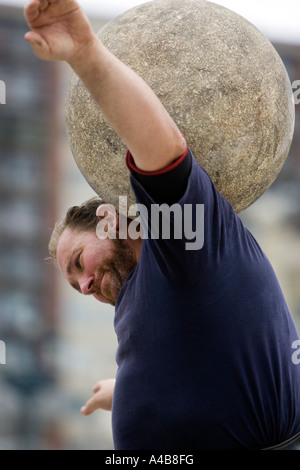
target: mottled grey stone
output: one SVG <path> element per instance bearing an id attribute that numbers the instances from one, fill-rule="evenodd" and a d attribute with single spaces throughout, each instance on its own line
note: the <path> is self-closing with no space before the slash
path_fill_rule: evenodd
<path id="1" fill-rule="evenodd" d="M 267 38 L 245 19 L 226 8 L 204 0 L 157 0 L 135 7 L 105 25 L 98 35 L 102 42 L 118 57 L 138 73 L 152 87 L 183 133 L 195 157 L 208 173 L 221 193 L 229 200 L 238 213 L 245 209 L 260 197 L 276 179 L 288 155 L 293 136 L 295 115 L 291 84 L 285 68 L 277 52 Z M 125 163 L 126 148 L 112 129 L 106 124 L 100 111 L 88 92 L 75 75 L 71 79 L 66 102 L 66 120 L 71 149 L 80 170 L 94 191 L 108 202 L 118 207 L 118 196 L 129 196 L 129 205 L 133 204 L 134 200 Z"/>

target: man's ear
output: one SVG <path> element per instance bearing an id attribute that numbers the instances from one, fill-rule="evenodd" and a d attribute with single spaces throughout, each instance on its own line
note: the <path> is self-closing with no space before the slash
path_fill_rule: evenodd
<path id="1" fill-rule="evenodd" d="M 97 209 L 96 214 L 99 220 L 96 231 L 98 238 L 103 239 L 109 238 L 116 239 L 116 233 L 119 228 L 119 216 L 115 209 L 113 205 L 104 203 L 100 205 Z"/>

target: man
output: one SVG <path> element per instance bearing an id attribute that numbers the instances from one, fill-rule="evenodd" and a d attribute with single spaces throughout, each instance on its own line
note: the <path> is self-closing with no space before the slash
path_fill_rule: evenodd
<path id="1" fill-rule="evenodd" d="M 127 163 L 136 200 L 140 204 L 143 234 L 140 238 L 132 237 L 127 221 L 124 238 L 120 236 L 121 219 L 109 205 L 102 204 L 97 199 L 70 209 L 65 219 L 58 223 L 50 243 L 50 251 L 62 274 L 75 289 L 98 300 L 115 305 L 115 328 L 118 339 L 117 361 L 118 369 L 116 380 L 100 382 L 95 388 L 95 394 L 82 411 L 86 415 L 98 408 L 112 409 L 113 438 L 116 449 L 196 450 L 238 450 L 299 447 L 300 425 L 300 367 L 297 354 L 299 338 L 276 277 L 262 250 L 191 154 L 183 136 L 158 99 L 144 82 L 105 48 L 92 31 L 87 18 L 74 0 L 34 0 L 25 8 L 25 16 L 31 30 L 25 37 L 39 58 L 46 60 L 64 60 L 70 65 L 91 93 L 107 120 L 128 147 Z M 168 218 L 171 227 L 169 240 L 153 223 L 149 215 L 154 205 L 175 204 L 184 211 L 191 208 L 191 212 L 178 223 L 176 212 Z M 195 234 L 199 229 L 199 217 L 201 206 L 205 209 L 202 224 L 204 243 L 196 250 L 188 245 L 185 221 L 190 220 Z M 97 231 L 98 222 L 103 222 L 101 234 Z"/>

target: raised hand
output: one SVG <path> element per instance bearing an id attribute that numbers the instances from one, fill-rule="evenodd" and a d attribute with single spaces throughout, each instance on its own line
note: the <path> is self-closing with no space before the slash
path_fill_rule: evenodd
<path id="1" fill-rule="evenodd" d="M 137 167 L 145 171 L 155 171 L 166 167 L 186 151 L 186 144 L 183 136 L 170 116 L 157 97 L 142 78 L 109 51 L 102 43 L 92 29 L 87 17 L 75 0 L 34 0 L 25 7 L 24 14 L 31 31 L 25 34 L 25 38 L 31 45 L 35 53 L 40 59 L 64 61 L 68 63 L 84 85 L 91 94 L 101 110 L 105 119 L 123 141 L 133 156 Z M 153 142 L 155 142 L 155 152 L 153 152 Z"/>
<path id="2" fill-rule="evenodd" d="M 95 37 L 85 14 L 75 0 L 33 0 L 24 8 L 24 15 L 29 27 L 31 31 L 25 34 L 25 38 L 31 45 L 36 55 L 40 58 L 46 60 L 56 60 L 70 62 L 74 61 L 78 57 L 84 56 L 86 50 L 95 39 Z"/>

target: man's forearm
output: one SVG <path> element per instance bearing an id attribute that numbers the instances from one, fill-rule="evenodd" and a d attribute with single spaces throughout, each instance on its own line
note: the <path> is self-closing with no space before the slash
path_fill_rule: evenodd
<path id="1" fill-rule="evenodd" d="M 75 0 L 54 1 L 32 0 L 25 8 L 25 17 L 31 30 L 25 36 L 26 40 L 30 43 L 38 57 L 45 60 L 60 60 L 68 63 L 84 84 L 94 98 L 107 121 L 128 147 L 134 157 L 136 166 L 145 171 L 154 171 L 165 167 L 184 152 L 186 147 L 185 141 L 176 125 L 153 92 L 143 80 L 129 68 L 108 51 L 93 32 L 86 16 Z"/>
<path id="2" fill-rule="evenodd" d="M 94 40 L 82 55 L 73 60 L 69 61 L 71 67 L 89 91 L 99 106 L 105 118 L 127 146 L 134 157 L 137 167 L 146 171 L 154 171 L 165 167 L 184 152 L 186 146 L 185 141 L 177 127 L 157 97 L 144 81 L 134 72 L 108 51 L 95 35 Z"/>

